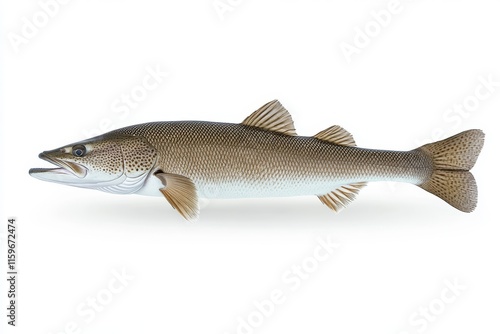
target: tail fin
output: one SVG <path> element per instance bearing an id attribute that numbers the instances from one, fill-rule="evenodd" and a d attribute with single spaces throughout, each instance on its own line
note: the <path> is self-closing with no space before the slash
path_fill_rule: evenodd
<path id="1" fill-rule="evenodd" d="M 434 166 L 434 170 L 430 178 L 420 185 L 421 188 L 439 197 L 454 207 L 463 212 L 471 212 L 475 209 L 477 202 L 477 188 L 475 180 L 473 176 L 469 171 L 474 165 L 483 146 L 484 140 L 484 133 L 480 130 L 468 130 L 443 140 L 422 146 L 418 149 L 424 152 L 433 159 Z"/>

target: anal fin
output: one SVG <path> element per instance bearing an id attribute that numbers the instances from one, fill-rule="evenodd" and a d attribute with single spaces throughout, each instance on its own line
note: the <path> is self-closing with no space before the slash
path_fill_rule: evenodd
<path id="1" fill-rule="evenodd" d="M 338 212 L 342 209 L 346 207 L 349 203 L 353 201 L 358 193 L 359 193 L 360 189 L 366 186 L 366 182 L 359 182 L 351 184 L 348 185 L 344 185 L 336 189 L 331 192 L 324 195 L 319 195 L 318 197 L 322 203 L 326 205 L 331 209 L 336 212 Z"/>
<path id="2" fill-rule="evenodd" d="M 195 221 L 199 215 L 199 205 L 196 187 L 192 180 L 184 176 L 176 174 L 164 173 L 159 172 L 154 175 L 162 181 L 164 187 L 159 189 L 164 196 L 171 205 L 175 209 L 188 221 Z"/>

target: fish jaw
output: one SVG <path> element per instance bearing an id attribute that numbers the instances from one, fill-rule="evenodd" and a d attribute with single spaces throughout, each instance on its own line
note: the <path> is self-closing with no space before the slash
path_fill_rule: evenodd
<path id="1" fill-rule="evenodd" d="M 34 177 L 41 180 L 45 181 L 68 184 L 69 183 L 74 183 L 77 179 L 82 179 L 86 176 L 88 171 L 87 168 L 77 163 L 69 161 L 66 161 L 49 156 L 49 152 L 43 152 L 39 154 L 39 158 L 43 160 L 47 161 L 59 167 L 56 168 L 32 168 L 29 170 L 29 174 Z"/>

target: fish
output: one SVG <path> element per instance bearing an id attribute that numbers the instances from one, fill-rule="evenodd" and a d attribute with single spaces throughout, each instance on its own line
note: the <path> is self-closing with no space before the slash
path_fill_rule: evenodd
<path id="1" fill-rule="evenodd" d="M 153 122 L 129 126 L 111 131 L 95 137 L 40 153 L 39 158 L 53 164 L 56 168 L 31 168 L 28 173 L 37 179 L 77 187 L 94 189 L 110 193 L 162 196 L 188 221 L 196 221 L 200 213 L 199 198 L 237 198 L 282 197 L 314 195 L 329 208 L 337 212 L 344 208 L 355 199 L 361 189 L 369 182 L 392 181 L 411 183 L 438 197 L 462 212 L 471 212 L 476 208 L 478 195 L 476 182 L 470 170 L 474 166 L 484 144 L 484 133 L 478 129 L 467 130 L 448 138 L 407 151 L 370 149 L 358 147 L 350 133 L 338 125 L 330 126 L 311 137 L 297 135 L 291 115 L 278 100 L 273 100 L 260 107 L 241 123 L 230 123 L 199 121 L 175 121 Z"/>

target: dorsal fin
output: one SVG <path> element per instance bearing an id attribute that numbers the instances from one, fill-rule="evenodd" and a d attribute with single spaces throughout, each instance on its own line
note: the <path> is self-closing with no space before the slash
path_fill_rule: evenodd
<path id="1" fill-rule="evenodd" d="M 339 212 L 343 208 L 345 208 L 348 204 L 354 200 L 359 191 L 362 187 L 366 186 L 366 182 L 360 182 L 341 186 L 327 194 L 318 196 L 322 203 L 326 205 L 335 212 Z"/>
<path id="2" fill-rule="evenodd" d="M 293 136 L 297 135 L 294 126 L 292 118 L 288 111 L 284 108 L 278 100 L 274 100 L 267 103 L 254 112 L 243 121 L 242 124 L 249 126 L 257 127 L 271 131 L 277 132 L 288 135 Z"/>
<path id="3" fill-rule="evenodd" d="M 335 125 L 321 131 L 314 136 L 315 138 L 336 144 L 336 145 L 347 146 L 356 146 L 353 136 L 347 131 L 338 125 Z"/>

